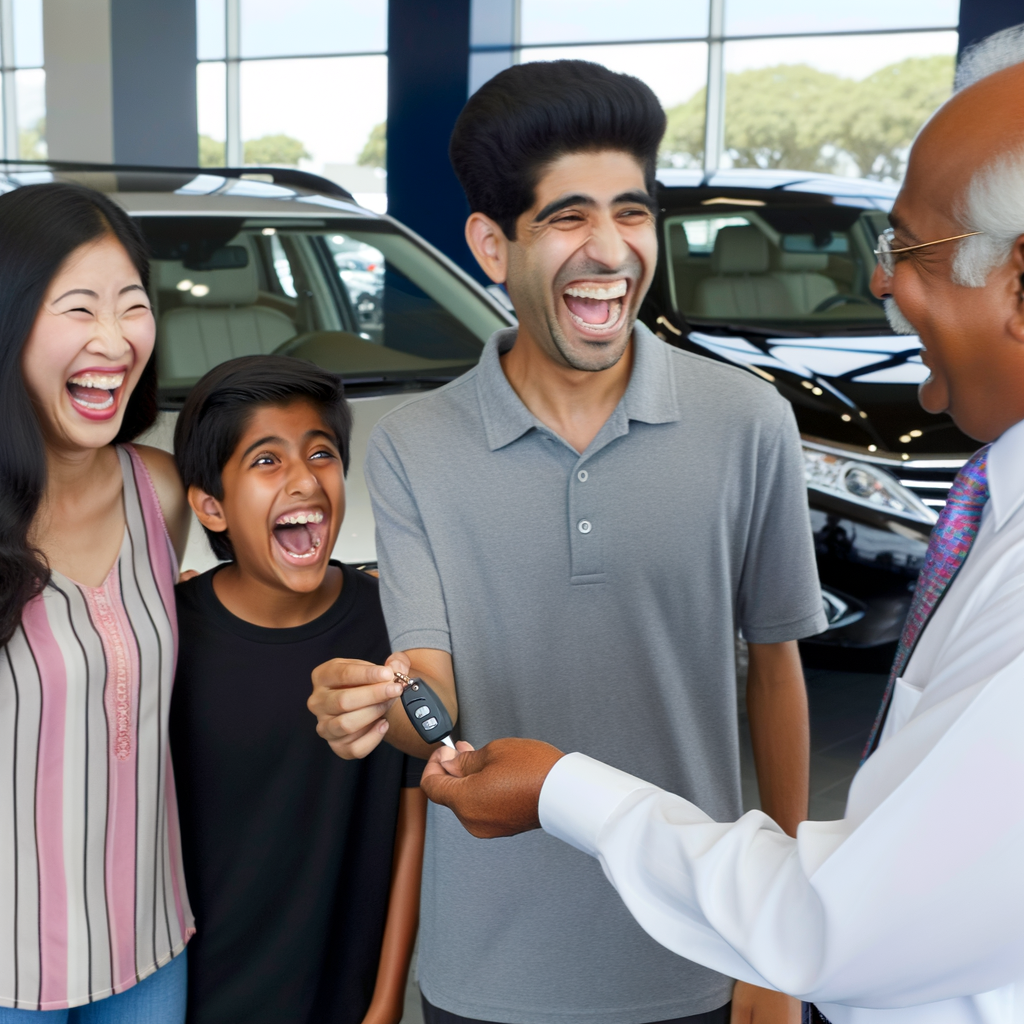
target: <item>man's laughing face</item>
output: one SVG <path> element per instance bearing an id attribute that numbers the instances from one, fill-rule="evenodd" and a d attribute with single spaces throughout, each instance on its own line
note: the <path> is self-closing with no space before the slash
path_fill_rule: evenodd
<path id="1" fill-rule="evenodd" d="M 652 199 L 646 189 L 643 168 L 632 155 L 618 151 L 575 152 L 556 159 L 544 169 L 536 188 L 533 206 L 517 219 L 515 240 L 509 244 L 507 287 L 521 324 L 549 356 L 559 364 L 582 371 L 600 371 L 615 365 L 627 348 L 638 311 L 653 278 L 657 257 L 656 222 Z"/>

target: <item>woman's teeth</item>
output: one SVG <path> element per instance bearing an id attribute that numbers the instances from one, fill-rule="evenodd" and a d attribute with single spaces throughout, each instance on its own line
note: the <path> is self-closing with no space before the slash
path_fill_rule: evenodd
<path id="1" fill-rule="evenodd" d="M 116 390 L 124 382 L 125 372 L 107 373 L 88 372 L 70 377 L 68 383 L 88 388 L 98 388 L 108 390 Z"/>
<path id="2" fill-rule="evenodd" d="M 73 401 L 87 409 L 101 411 L 111 408 L 114 403 L 114 392 L 124 383 L 125 372 L 111 373 L 88 372 L 70 377 L 67 383 L 67 388 Z"/>

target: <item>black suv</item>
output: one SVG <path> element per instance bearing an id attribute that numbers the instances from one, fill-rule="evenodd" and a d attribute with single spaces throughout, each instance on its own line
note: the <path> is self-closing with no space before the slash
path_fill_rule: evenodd
<path id="1" fill-rule="evenodd" d="M 657 276 L 640 316 L 663 338 L 682 347 L 740 366 L 773 384 L 793 405 L 803 439 L 809 502 L 820 576 L 830 628 L 813 642 L 863 648 L 890 644 L 898 638 L 933 525 L 957 470 L 978 446 L 945 416 L 926 414 L 917 401 L 917 387 L 927 376 L 917 338 L 893 334 L 880 304 L 869 292 L 877 236 L 885 227 L 897 188 L 877 182 L 789 171 L 729 170 L 706 176 L 697 170 L 659 171 L 661 254 Z"/>

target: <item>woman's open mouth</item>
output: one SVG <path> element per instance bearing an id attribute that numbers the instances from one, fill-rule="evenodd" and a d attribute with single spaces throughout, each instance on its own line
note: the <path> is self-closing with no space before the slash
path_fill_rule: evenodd
<path id="1" fill-rule="evenodd" d="M 564 290 L 563 299 L 574 324 L 586 334 L 593 335 L 611 334 L 619 327 L 625 312 L 625 297 L 628 291 L 628 280 L 621 280 L 605 283 L 590 282 L 574 284 Z"/>
<path id="2" fill-rule="evenodd" d="M 91 419 L 106 419 L 114 415 L 117 409 L 117 396 L 126 379 L 126 370 L 120 370 L 107 372 L 89 370 L 73 375 L 68 379 L 66 387 L 73 406 L 83 415 Z"/>
<path id="3" fill-rule="evenodd" d="M 273 528 L 273 537 L 285 558 L 290 564 L 302 565 L 314 562 L 323 554 L 323 542 L 328 533 L 329 519 L 321 510 L 307 509 L 288 513 L 278 517 Z"/>

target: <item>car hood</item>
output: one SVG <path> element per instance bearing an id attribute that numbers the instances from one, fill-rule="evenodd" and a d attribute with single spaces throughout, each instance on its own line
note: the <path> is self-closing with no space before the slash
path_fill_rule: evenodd
<path id="1" fill-rule="evenodd" d="M 877 446 L 880 451 L 907 452 L 915 458 L 927 453 L 971 453 L 978 444 L 959 432 L 947 416 L 934 416 L 923 411 L 917 399 L 917 388 L 930 374 L 921 359 L 921 344 L 918 336 L 884 335 L 833 335 L 790 337 L 692 331 L 687 336 L 693 346 L 724 361 L 739 365 L 772 382 L 794 404 L 801 431 L 845 443 Z M 835 429 L 822 428 L 821 423 L 835 423 Z"/>

